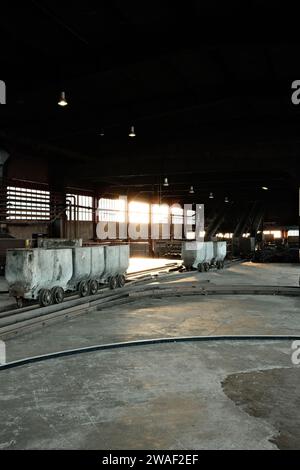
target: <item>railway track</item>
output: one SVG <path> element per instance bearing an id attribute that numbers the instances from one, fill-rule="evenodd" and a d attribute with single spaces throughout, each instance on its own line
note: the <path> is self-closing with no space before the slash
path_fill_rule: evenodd
<path id="1" fill-rule="evenodd" d="M 175 267 L 179 268 L 178 262 L 161 268 L 150 269 L 137 273 L 132 273 L 128 276 L 126 285 L 121 289 L 111 290 L 106 287 L 101 288 L 96 295 L 81 298 L 73 294 L 65 299 L 63 303 L 46 307 L 41 307 L 33 305 L 19 309 L 12 309 L 0 312 L 0 339 L 7 339 L 24 332 L 30 331 L 65 318 L 73 317 L 86 313 L 103 310 L 117 305 L 128 304 L 142 298 L 150 298 L 179 297 L 199 295 L 275 295 L 300 296 L 300 288 L 287 286 L 228 285 L 215 285 L 200 279 L 195 282 L 185 282 L 185 278 L 192 273 L 186 272 L 182 273 L 174 272 Z M 169 284 L 169 280 L 175 280 L 181 282 Z M 227 266 L 232 264 L 228 262 Z"/>
<path id="2" fill-rule="evenodd" d="M 111 350 L 151 346 L 166 344 L 172 344 L 176 345 L 180 343 L 203 342 L 249 342 L 272 342 L 279 341 L 281 342 L 299 340 L 300 336 L 298 335 L 212 335 L 208 336 L 183 336 L 156 338 L 153 338 L 112 343 L 100 344 L 65 350 L 29 357 L 27 357 L 0 365 L 0 373 L 3 371 L 37 363 L 41 363 L 47 361 L 88 353 Z"/>
<path id="3" fill-rule="evenodd" d="M 175 270 L 179 268 L 181 264 L 173 262 L 175 263 L 169 263 L 164 266 L 154 268 L 150 268 L 142 271 L 132 272 L 126 276 L 126 282 L 137 282 L 142 281 L 148 278 L 152 275 L 153 276 L 170 272 Z M 33 303 L 28 302 L 28 305 L 21 308 L 18 308 L 16 304 L 10 305 L 0 309 L 0 319 L 5 316 L 11 315 L 17 312 L 19 313 L 27 311 L 38 308 L 39 306 L 37 302 Z M 76 293 L 65 294 L 65 301 L 78 298 L 78 294 Z M 99 287 L 99 291 L 110 291 L 110 289 L 106 286 Z M 8 294 L 8 291 L 1 291 L 0 294 Z"/>
<path id="4" fill-rule="evenodd" d="M 19 333 L 34 329 L 40 325 L 43 326 L 60 318 L 66 318 L 95 310 L 101 304 L 114 305 L 116 300 L 122 304 L 122 299 L 126 299 L 129 290 L 136 289 L 139 284 L 144 284 L 148 282 L 152 282 L 159 276 L 165 275 L 179 268 L 180 264 L 177 261 L 166 265 L 128 274 L 126 285 L 121 289 L 111 290 L 105 286 L 101 287 L 96 295 L 89 296 L 82 298 L 73 293 L 67 296 L 64 301 L 60 304 L 47 307 L 41 307 L 37 304 L 30 304 L 24 307 L 18 309 L 16 305 L 6 307 L 0 311 L 0 339 L 6 339 Z"/>

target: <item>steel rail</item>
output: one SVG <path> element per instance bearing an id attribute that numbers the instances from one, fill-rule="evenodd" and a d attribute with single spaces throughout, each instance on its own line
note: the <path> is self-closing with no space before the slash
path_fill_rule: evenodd
<path id="1" fill-rule="evenodd" d="M 54 306 L 34 310 L 29 318 L 18 318 L 0 325 L 0 339 L 6 339 L 20 332 L 34 329 L 40 325 L 44 325 L 50 323 L 59 318 L 69 318 L 84 313 L 103 310 L 118 305 L 128 304 L 140 299 L 151 298 L 175 297 L 202 295 L 222 295 L 226 294 L 233 295 L 271 295 L 300 296 L 300 291 L 299 287 L 257 286 L 216 286 L 211 287 L 197 286 L 191 286 L 187 287 L 170 285 L 171 284 L 161 285 L 157 284 L 148 286 L 144 284 L 140 286 L 131 286 L 125 290 L 125 288 L 116 293 L 109 294 L 88 300 L 85 298 L 72 301 L 72 305 L 67 307 L 66 305 L 62 308 L 63 304 L 59 304 L 60 309 Z"/>
<path id="2" fill-rule="evenodd" d="M 175 343 L 184 343 L 196 341 L 198 342 L 221 341 L 289 341 L 300 340 L 300 335 L 213 335 L 211 336 L 189 336 L 171 337 L 155 338 L 122 342 L 109 343 L 65 350 L 47 354 L 29 357 L 6 363 L 7 364 L 0 365 L 0 371 L 16 368 L 18 367 L 35 363 L 40 363 L 49 360 L 82 354 L 106 350 L 113 350 L 117 349 L 141 346 Z"/>
<path id="3" fill-rule="evenodd" d="M 157 275 L 162 274 L 167 274 L 177 266 L 177 264 L 173 264 L 163 267 L 153 268 L 128 274 L 126 278 L 128 285 L 132 285 L 137 282 L 153 282 L 154 278 L 145 278 L 145 276 L 152 274 L 157 272 Z M 0 319 L 5 317 L 30 311 L 36 309 L 40 308 L 39 304 L 35 303 L 25 306 L 21 308 L 17 308 L 17 306 L 12 307 L 11 305 L 5 308 L 0 309 Z M 73 299 L 78 299 L 79 301 L 78 295 L 75 291 L 71 293 L 66 295 L 64 301 L 61 305 Z M 110 291 L 110 289 L 105 285 L 100 287 L 98 292 Z M 91 299 L 96 299 L 98 294 L 94 295 L 85 297 L 86 300 Z M 9 291 L 3 291 L 6 295 Z M 45 310 L 45 306 L 43 309 Z"/>
<path id="4" fill-rule="evenodd" d="M 189 275 L 189 272 L 179 273 L 169 271 L 169 266 L 153 278 L 147 269 L 147 277 L 141 272 L 136 275 L 129 275 L 130 280 L 123 289 L 112 291 L 106 287 L 102 288 L 98 294 L 81 298 L 73 294 L 65 299 L 63 303 L 46 307 L 32 306 L 0 313 L 0 339 L 6 339 L 22 332 L 35 329 L 41 325 L 43 326 L 60 318 L 67 318 L 97 310 L 101 310 L 118 305 L 128 304 L 142 298 L 151 298 L 174 297 L 201 295 L 273 295 L 300 296 L 300 290 L 298 286 L 276 286 L 242 285 L 210 285 L 201 283 L 201 279 L 195 283 L 185 282 L 170 284 L 162 282 L 177 277 L 184 281 L 184 277 Z M 210 282 L 205 279 L 204 283 Z M 157 267 L 152 270 L 157 271 Z M 155 284 L 155 280 L 160 282 Z"/>

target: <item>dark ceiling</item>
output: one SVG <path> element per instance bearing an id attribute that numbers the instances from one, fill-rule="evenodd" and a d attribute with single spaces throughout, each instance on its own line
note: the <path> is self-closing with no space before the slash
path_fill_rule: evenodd
<path id="1" fill-rule="evenodd" d="M 68 183 L 80 180 L 87 187 L 98 187 L 116 193 L 129 191 L 141 195 L 155 191 L 162 178 L 168 175 L 170 186 L 164 190 L 166 197 L 185 199 L 192 183 L 200 197 L 211 191 L 234 198 L 256 199 L 263 197 L 261 185 L 269 186 L 271 200 L 293 200 L 299 185 L 300 108 L 291 103 L 291 82 L 300 77 L 299 47 L 292 34 L 298 30 L 297 20 L 284 2 L 272 2 L 272 12 L 258 1 L 232 2 L 202 2 L 194 0 L 180 3 L 161 1 L 142 2 L 114 0 L 77 2 L 35 1 L 1 2 L 1 79 L 7 83 L 7 105 L 0 107 L 0 141 L 13 154 L 31 155 L 48 163 L 57 177 Z M 56 105 L 60 91 L 65 91 L 69 105 L 63 109 Z M 135 125 L 136 139 L 128 138 L 130 125 Z M 289 34 L 282 28 L 289 24 Z M 105 136 L 99 136 L 103 127 Z"/>

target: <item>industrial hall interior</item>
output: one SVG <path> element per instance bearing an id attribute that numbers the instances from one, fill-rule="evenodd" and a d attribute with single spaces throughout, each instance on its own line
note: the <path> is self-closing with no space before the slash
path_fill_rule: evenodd
<path id="1" fill-rule="evenodd" d="M 26 0 L 22 2 L 2 2 L 0 17 L 1 68 L 0 76 L 0 450 L 194 450 L 300 450 L 300 339 L 299 198 L 300 176 L 300 68 L 298 43 L 277 34 L 286 19 L 293 25 L 286 2 L 272 2 L 277 21 L 268 21 L 268 10 L 255 0 L 233 6 L 193 0 L 179 4 L 167 1 L 123 2 L 119 0 L 78 2 Z M 241 14 L 239 22 L 232 13 Z"/>

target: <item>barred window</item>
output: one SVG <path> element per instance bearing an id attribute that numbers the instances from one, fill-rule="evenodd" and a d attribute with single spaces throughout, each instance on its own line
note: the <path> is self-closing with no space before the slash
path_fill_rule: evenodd
<path id="1" fill-rule="evenodd" d="M 196 221 L 195 216 L 195 211 L 190 209 L 189 208 L 186 212 L 186 224 L 189 225 L 195 225 Z"/>
<path id="2" fill-rule="evenodd" d="M 288 237 L 293 237 L 291 236 L 298 237 L 299 235 L 299 230 L 297 229 L 291 229 L 289 230 L 288 231 Z"/>
<path id="3" fill-rule="evenodd" d="M 149 219 L 150 205 L 147 203 L 139 202 L 135 201 L 131 201 L 129 204 L 129 223 L 147 224 L 149 223 Z"/>
<path id="4" fill-rule="evenodd" d="M 98 212 L 98 217 L 100 222 L 121 222 L 119 223 L 125 222 L 126 203 L 126 199 L 118 198 L 120 199 L 113 199 L 102 198 L 99 199 Z"/>
<path id="5" fill-rule="evenodd" d="M 6 218 L 10 220 L 50 220 L 50 191 L 16 187 L 8 186 L 6 196 L 7 200 L 6 204 L 7 210 L 7 214 Z"/>
<path id="6" fill-rule="evenodd" d="M 263 234 L 266 235 L 273 235 L 274 238 L 277 239 L 281 238 L 282 236 L 281 230 L 267 230 L 263 231 Z"/>
<path id="7" fill-rule="evenodd" d="M 93 221 L 93 199 L 91 196 L 87 196 L 74 194 L 66 194 L 66 200 L 69 206 L 67 209 L 67 220 L 74 221 Z"/>
<path id="8" fill-rule="evenodd" d="M 175 205 L 171 206 L 171 211 L 172 223 L 175 224 L 179 224 L 183 225 L 184 221 L 184 210 L 181 206 L 173 204 Z"/>
<path id="9" fill-rule="evenodd" d="M 152 207 L 152 223 L 159 224 L 168 224 L 169 220 L 169 206 L 166 204 L 153 204 Z"/>

